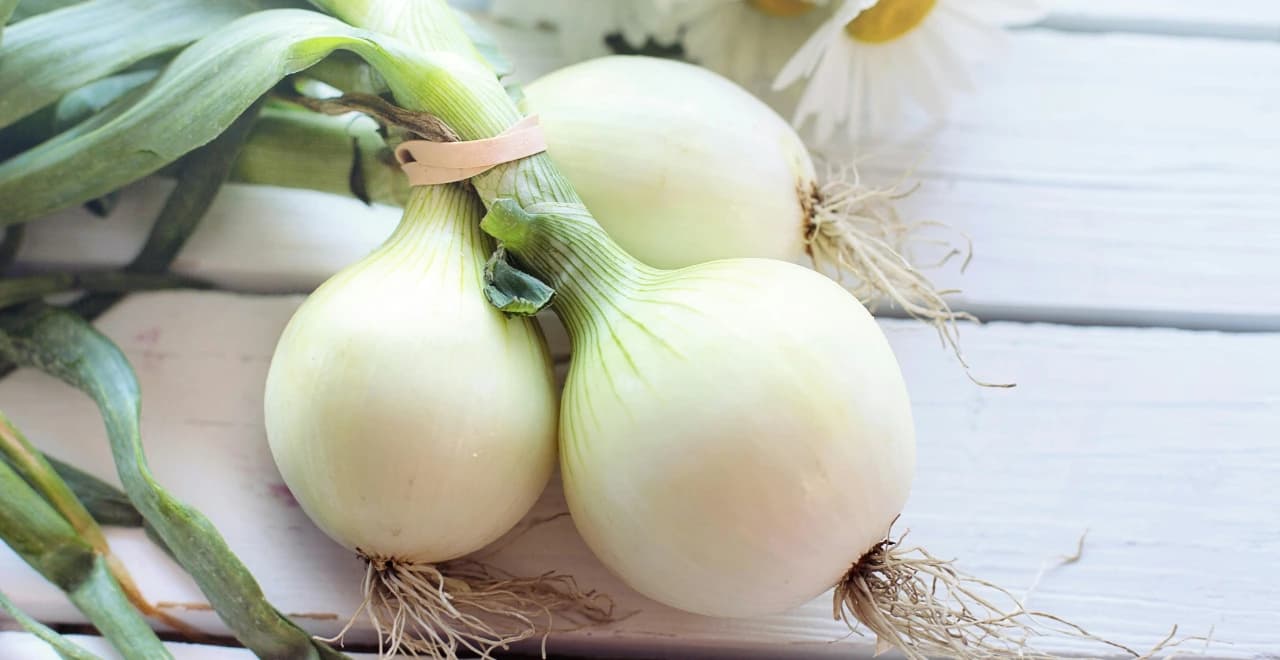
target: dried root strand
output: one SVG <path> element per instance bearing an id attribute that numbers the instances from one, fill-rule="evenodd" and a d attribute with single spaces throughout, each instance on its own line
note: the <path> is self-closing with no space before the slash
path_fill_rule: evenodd
<path id="1" fill-rule="evenodd" d="M 899 540 L 882 540 L 850 569 L 835 589 L 833 616 L 856 631 L 859 623 L 877 637 L 877 652 L 895 647 L 910 660 L 926 660 L 931 656 L 983 659 L 990 658 L 1010 658 L 1047 659 L 1059 657 L 1032 648 L 1031 638 L 1052 634 L 1095 642 L 1136 658 L 1151 658 L 1161 651 L 1194 638 L 1175 639 L 1177 627 L 1152 650 L 1142 653 L 1092 634 L 1077 625 L 1047 613 L 1027 610 L 1012 593 L 990 582 L 959 573 L 950 561 L 939 559 L 920 547 L 902 548 Z M 991 599 L 1007 600 L 1011 606 L 1003 607 Z"/>
<path id="2" fill-rule="evenodd" d="M 895 203 L 915 190 L 906 188 L 902 179 L 888 187 L 878 188 L 863 183 L 854 165 L 830 166 L 824 183 L 812 192 L 806 241 L 815 269 L 833 276 L 871 309 L 885 301 L 897 306 L 914 318 L 926 321 L 935 327 L 944 345 L 950 348 L 969 373 L 959 345 L 958 320 L 979 321 L 970 313 L 953 311 L 944 296 L 958 291 L 939 289 L 909 260 L 912 245 L 923 243 L 939 244 L 950 248 L 942 258 L 928 267 L 938 267 L 957 257 L 963 257 L 962 271 L 972 258 L 972 244 L 960 249 L 945 241 L 922 239 L 917 234 L 923 228 L 944 226 L 936 222 L 907 223 L 899 216 Z M 979 382 L 982 386 L 1009 387 Z"/>
<path id="3" fill-rule="evenodd" d="M 439 659 L 454 659 L 463 653 L 489 659 L 496 650 L 506 650 L 512 644 L 541 635 L 544 658 L 547 634 L 613 621 L 613 603 L 608 597 L 593 591 L 581 591 L 572 577 L 549 572 L 535 577 L 518 577 L 474 560 L 457 560 L 438 565 L 405 562 L 387 558 L 365 557 L 364 603 L 338 635 L 326 641 L 339 641 L 363 613 L 367 612 L 379 639 L 379 657 L 390 657 L 400 653 Z"/>

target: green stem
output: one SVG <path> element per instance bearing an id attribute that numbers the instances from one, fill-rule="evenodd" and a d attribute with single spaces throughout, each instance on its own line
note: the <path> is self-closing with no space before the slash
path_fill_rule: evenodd
<path id="1" fill-rule="evenodd" d="M 48 295 L 73 291 L 108 292 L 114 293 L 175 288 L 206 288 L 208 284 L 192 278 L 170 274 L 134 273 L 119 271 L 91 271 L 78 273 L 59 272 L 0 279 L 0 308 L 44 297 Z"/>
<path id="2" fill-rule="evenodd" d="M 12 423 L 4 413 L 0 411 L 0 450 L 9 460 L 9 464 L 59 512 L 85 541 L 101 550 L 107 549 L 107 541 L 96 522 L 71 490 L 56 473 L 53 467 Z"/>
<path id="3" fill-rule="evenodd" d="M 484 227 L 537 276 L 557 290 L 553 305 L 572 326 L 584 322 L 591 307 L 632 288 L 635 283 L 659 274 L 626 254 L 601 228 L 545 153 L 498 166 L 470 181 L 494 217 Z M 448 124 L 463 139 L 472 140 L 496 136 L 516 122 L 522 115 L 494 75 L 481 75 L 464 67 L 452 67 L 439 85 L 423 90 L 412 109 L 430 112 Z M 458 24 L 444 0 L 414 0 L 413 10 L 437 23 L 440 28 L 429 35 L 381 19 L 408 0 L 351 0 L 332 0 L 326 4 L 348 23 L 383 31 L 421 49 L 467 55 L 475 51 L 460 26 L 453 30 L 443 29 L 443 23 Z M 493 209 L 498 200 L 511 200 L 505 222 Z M 514 231 L 510 221 L 523 216 L 532 220 L 524 229 Z M 384 15 L 372 10 L 382 6 Z"/>
<path id="4" fill-rule="evenodd" d="M 231 171 L 231 179 L 240 182 L 306 189 L 359 198 L 367 202 L 403 206 L 408 198 L 409 187 L 372 121 L 322 115 L 297 108 L 267 107 L 257 120 Z"/>
<path id="5" fill-rule="evenodd" d="M 4 594 L 0 591 L 0 612 L 9 616 L 26 630 L 48 644 L 64 660 L 102 660 L 97 656 L 74 644 L 58 633 L 31 617 L 21 610 Z"/>
<path id="6" fill-rule="evenodd" d="M 0 449 L 7 461 L 31 487 L 35 489 L 70 524 L 77 534 L 101 556 L 104 565 L 130 603 L 145 615 L 156 618 L 189 636 L 198 636 L 198 632 L 183 622 L 154 607 L 143 595 L 124 565 L 112 551 L 105 535 L 92 515 L 51 464 L 12 423 L 4 414 L 0 411 Z"/>
<path id="7" fill-rule="evenodd" d="M 73 603 L 115 647 L 132 658 L 166 658 L 170 656 L 154 633 L 130 603 L 123 590 L 111 575 L 103 558 L 71 525 L 6 462 L 0 462 L 0 537 L 30 565 L 65 592 Z"/>

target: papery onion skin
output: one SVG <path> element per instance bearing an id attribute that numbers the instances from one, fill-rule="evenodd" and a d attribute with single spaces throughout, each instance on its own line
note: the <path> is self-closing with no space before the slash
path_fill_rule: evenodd
<path id="1" fill-rule="evenodd" d="M 694 613 L 732 618 L 777 613 L 811 600 L 833 586 L 860 556 L 883 538 L 907 501 L 915 463 L 914 431 L 908 395 L 893 352 L 869 313 L 843 288 L 813 271 L 778 261 L 736 258 L 664 273 L 626 296 L 615 297 L 603 313 L 582 316 L 565 306 L 575 349 L 562 403 L 561 466 L 566 495 L 575 524 L 595 554 L 631 587 L 655 600 Z"/>
<path id="2" fill-rule="evenodd" d="M 548 143 L 548 154 L 610 236 L 630 254 L 653 267 L 674 268 L 730 257 L 762 257 L 796 261 L 804 257 L 809 201 L 816 187 L 814 166 L 801 139 L 786 121 L 761 101 L 727 79 L 694 65 L 648 57 L 612 56 L 575 64 L 547 75 L 525 87 L 524 109 L 538 114 Z"/>
<path id="3" fill-rule="evenodd" d="M 557 405 L 549 355 L 538 327 L 526 318 L 507 318 L 489 305 L 482 293 L 482 267 L 491 244 L 478 230 L 479 203 L 461 187 L 415 188 L 398 231 L 372 255 L 334 275 L 300 306 L 281 337 L 267 378 L 265 404 L 267 434 L 276 464 L 293 495 L 316 524 L 339 543 L 366 556 L 414 562 L 440 562 L 474 551 L 508 531 L 531 507 L 545 486 L 555 461 Z"/>

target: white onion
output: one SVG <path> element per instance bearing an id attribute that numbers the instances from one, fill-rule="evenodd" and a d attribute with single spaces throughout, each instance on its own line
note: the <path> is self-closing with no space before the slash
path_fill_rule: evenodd
<path id="1" fill-rule="evenodd" d="M 266 383 L 265 418 L 270 448 L 284 480 L 303 509 L 325 533 L 366 560 L 388 591 L 379 595 L 389 602 L 434 597 L 417 593 L 396 581 L 395 571 L 419 571 L 445 594 L 445 578 L 433 565 L 473 552 L 507 532 L 530 509 L 547 482 L 555 460 L 557 403 L 549 355 L 537 326 L 524 317 L 507 317 L 489 305 L 483 294 L 483 267 L 492 243 L 478 230 L 479 202 L 462 187 L 414 188 L 399 227 L 379 249 L 322 284 L 298 309 L 279 340 Z"/>
<path id="2" fill-rule="evenodd" d="M 932 321 L 947 340 L 955 341 L 949 323 L 957 318 L 931 282 L 904 258 L 914 227 L 900 220 L 894 205 L 903 192 L 895 187 L 879 189 L 863 185 L 851 168 L 832 168 L 821 177 L 795 130 L 768 106 L 732 82 L 703 68 L 671 60 L 631 56 L 612 56 L 579 63 L 544 76 L 525 88 L 525 109 L 539 115 L 551 157 L 600 224 L 629 253 L 653 267 L 674 268 L 730 257 L 760 257 L 811 263 L 820 271 L 846 282 L 864 303 L 888 302 L 917 317 Z"/>
<path id="3" fill-rule="evenodd" d="M 563 395 L 561 418 L 561 471 L 571 514 L 584 539 L 602 561 L 633 588 L 660 602 L 696 613 L 718 616 L 745 616 L 779 612 L 812 599 L 830 588 L 885 535 L 907 499 L 914 465 L 914 437 L 909 400 L 897 363 L 883 334 L 863 306 L 844 289 L 813 271 L 779 261 L 756 259 L 723 260 L 672 271 L 655 271 L 626 256 L 581 211 L 561 209 L 507 225 L 491 210 L 484 227 L 557 289 L 556 308 L 571 334 L 573 356 Z"/>
<path id="4" fill-rule="evenodd" d="M 749 256 L 795 260 L 805 257 L 805 230 L 810 221 L 808 205 L 818 186 L 814 166 L 801 140 L 788 123 L 758 99 L 725 78 L 690 64 L 653 58 L 616 56 L 583 62 L 547 75 L 524 88 L 527 109 L 538 114 L 548 142 L 548 153 L 599 222 L 628 253 L 655 267 L 674 268 L 721 258 Z"/>

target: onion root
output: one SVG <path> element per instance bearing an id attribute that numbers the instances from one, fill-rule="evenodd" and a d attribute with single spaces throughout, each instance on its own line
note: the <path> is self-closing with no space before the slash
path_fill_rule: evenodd
<path id="1" fill-rule="evenodd" d="M 886 187 L 875 187 L 864 183 L 854 165 L 828 166 L 824 182 L 800 193 L 807 216 L 805 240 L 814 268 L 831 276 L 846 287 L 874 312 L 877 305 L 887 302 L 900 308 L 912 317 L 929 322 L 937 331 L 945 346 L 949 347 L 968 373 L 968 367 L 960 350 L 957 321 L 979 322 L 971 313 L 954 311 L 943 297 L 959 291 L 938 289 L 908 258 L 911 245 L 922 241 L 916 234 L 923 228 L 942 225 L 936 222 L 908 223 L 901 218 L 896 208 L 896 202 L 910 194 L 915 188 L 903 188 L 903 180 Z M 972 257 L 971 245 L 964 248 L 952 247 L 933 267 L 940 266 L 959 255 L 964 259 L 962 271 Z M 985 383 L 974 379 L 980 386 L 1007 387 L 1011 385 Z"/>
<path id="2" fill-rule="evenodd" d="M 1052 633 L 1067 637 L 1097 642 L 1135 658 L 1150 658 L 1162 650 L 1197 637 L 1174 641 L 1177 628 L 1154 648 L 1143 653 L 1092 634 L 1077 625 L 1051 614 L 1028 610 L 1009 591 L 994 584 L 959 572 L 951 561 L 941 560 L 920 547 L 902 548 L 901 539 L 881 541 L 856 562 L 835 587 L 833 616 L 857 632 L 859 623 L 877 637 L 877 653 L 894 647 L 911 660 L 927 660 L 931 656 L 984 659 L 1012 657 L 1042 659 L 1059 657 L 1032 648 L 1030 639 Z M 995 600 L 1007 600 L 1012 605 L 1003 607 Z"/>
<path id="3" fill-rule="evenodd" d="M 549 572 L 535 577 L 517 577 L 478 561 L 463 559 L 436 565 L 361 555 L 367 566 L 363 587 L 365 600 L 338 636 L 324 641 L 339 641 L 366 611 L 378 637 L 379 657 L 391 657 L 400 652 L 437 659 L 456 659 L 463 650 L 481 658 L 490 658 L 495 650 L 507 650 L 511 644 L 542 635 L 542 657 L 546 657 L 546 637 L 562 619 L 570 626 L 555 628 L 561 631 L 614 621 L 612 600 L 592 590 L 581 591 L 572 577 Z"/>

